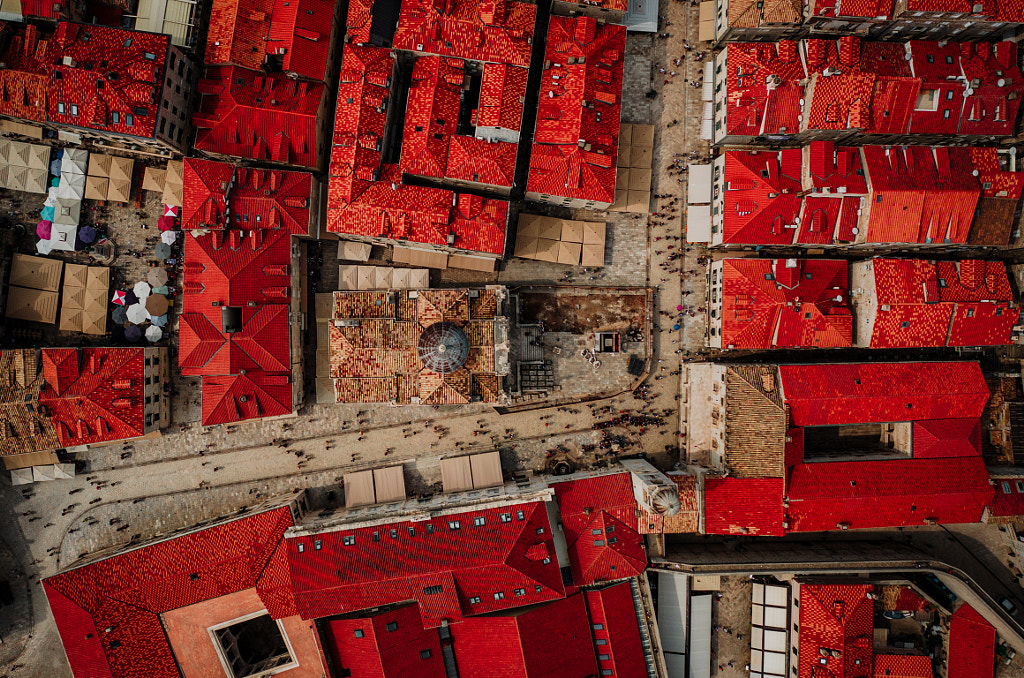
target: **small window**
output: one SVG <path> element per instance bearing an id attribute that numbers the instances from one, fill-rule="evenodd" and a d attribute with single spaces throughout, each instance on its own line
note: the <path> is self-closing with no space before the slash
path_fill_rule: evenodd
<path id="1" fill-rule="evenodd" d="M 364 638 L 365 634 L 363 629 L 355 629 L 354 632 L 354 637 L 357 638 Z"/>
<path id="2" fill-rule="evenodd" d="M 603 540 L 594 540 L 594 543 L 593 541 L 595 547 L 600 547 L 605 545 L 605 541 Z"/>
<path id="3" fill-rule="evenodd" d="M 112 123 L 115 124 L 120 124 L 121 120 L 120 117 L 120 113 L 114 110 L 111 114 Z"/>
<path id="4" fill-rule="evenodd" d="M 1016 488 L 1018 493 L 1024 493 L 1024 482 L 1023 482 L 1019 480 L 1015 482 Z"/>
<path id="5" fill-rule="evenodd" d="M 610 525 L 608 526 L 607 526 L 605 531 L 610 534 L 615 532 L 615 527 L 614 525 Z"/>
<path id="6" fill-rule="evenodd" d="M 970 318 L 973 317 L 974 317 L 974 309 L 967 309 L 966 317 Z"/>
<path id="7" fill-rule="evenodd" d="M 600 535 L 602 534 L 602 530 L 600 529 L 592 529 L 591 532 L 592 535 Z"/>
<path id="8" fill-rule="evenodd" d="M 443 589 L 441 585 L 435 585 L 433 586 L 429 586 L 424 588 L 423 590 L 426 595 L 436 595 L 442 593 Z"/>
<path id="9" fill-rule="evenodd" d="M 427 534 L 432 534 L 434 533 L 434 529 L 432 524 L 427 524 L 425 530 Z"/>
<path id="10" fill-rule="evenodd" d="M 500 515 L 500 519 L 501 523 L 509 523 L 513 520 L 510 513 L 503 513 L 501 514 Z"/>
<path id="11" fill-rule="evenodd" d="M 57 105 L 57 113 L 63 115 L 65 112 L 65 104 L 62 102 L 58 102 Z"/>
<path id="12" fill-rule="evenodd" d="M 145 60 L 154 61 L 156 60 L 156 54 L 147 52 L 144 55 Z"/>
<path id="13" fill-rule="evenodd" d="M 516 516 L 517 520 L 521 521 L 525 519 L 525 515 L 524 511 L 520 510 L 516 511 Z"/>
<path id="14" fill-rule="evenodd" d="M 592 625 L 593 630 L 603 630 L 604 628 L 603 624 L 601 624 L 597 623 Z"/>
<path id="15" fill-rule="evenodd" d="M 379 542 L 380 540 L 380 536 L 379 532 L 373 532 L 372 535 L 372 541 L 375 542 Z"/>
<path id="16" fill-rule="evenodd" d="M 322 548 L 322 544 L 321 540 L 315 540 L 314 543 L 314 550 L 321 550 Z"/>
<path id="17" fill-rule="evenodd" d="M 525 592 L 525 588 L 516 588 L 513 593 L 517 596 L 525 596 L 526 590 Z"/>
<path id="18" fill-rule="evenodd" d="M 610 655 L 606 654 L 599 654 L 598 657 L 599 661 L 606 661 L 610 660 Z"/>
<path id="19" fill-rule="evenodd" d="M 542 586 L 538 584 L 536 585 L 535 586 L 535 593 L 541 593 L 542 589 Z"/>
<path id="20" fill-rule="evenodd" d="M 391 529 L 390 532 L 390 538 L 393 539 L 397 539 L 398 537 L 398 533 L 397 529 Z"/>
<path id="21" fill-rule="evenodd" d="M 480 596 L 469 597 L 469 604 L 473 605 L 478 604 L 480 604 L 481 600 Z"/>
<path id="22" fill-rule="evenodd" d="M 617 543 L 617 537 L 610 537 L 608 540 L 608 544 L 611 545 Z"/>
<path id="23" fill-rule="evenodd" d="M 551 563 L 551 561 L 550 557 L 549 557 L 542 559 L 542 564 L 546 565 Z"/>
<path id="24" fill-rule="evenodd" d="M 461 526 L 460 521 L 455 520 L 457 521 L 450 521 L 448 524 L 450 530 L 457 530 L 461 529 Z"/>
<path id="25" fill-rule="evenodd" d="M 495 592 L 493 595 L 495 601 L 503 600 L 505 596 L 504 592 L 500 591 L 499 592 Z"/>
<path id="26" fill-rule="evenodd" d="M 386 625 L 386 631 L 389 632 L 393 632 L 397 630 L 398 628 L 398 623 L 396 622 L 388 622 Z"/>
<path id="27" fill-rule="evenodd" d="M 303 553 L 305 549 L 303 543 L 299 543 L 297 546 L 297 549 L 299 553 Z"/>
<path id="28" fill-rule="evenodd" d="M 1011 487 L 1009 482 L 1005 481 L 1004 480 L 1001 484 L 1002 490 L 1005 494 L 1011 494 Z"/>
<path id="29" fill-rule="evenodd" d="M 541 535 L 545 533 L 545 528 L 541 527 L 537 527 L 539 528 L 536 528 L 535 532 L 537 535 Z"/>
<path id="30" fill-rule="evenodd" d="M 909 321 L 902 321 L 901 324 L 901 328 L 909 328 L 910 324 Z"/>
<path id="31" fill-rule="evenodd" d="M 134 118 L 132 114 L 125 114 L 124 119 L 124 124 L 129 127 L 133 126 L 134 122 Z"/>
<path id="32" fill-rule="evenodd" d="M 770 273 L 765 273 L 763 278 L 767 281 L 771 281 L 774 280 L 774 275 Z"/>
<path id="33" fill-rule="evenodd" d="M 132 38 L 128 38 L 124 41 L 123 45 L 125 48 L 129 48 L 132 46 L 133 40 Z"/>
<path id="34" fill-rule="evenodd" d="M 356 544 L 356 537 L 353 535 L 343 536 L 343 545 L 351 546 Z"/>
<path id="35" fill-rule="evenodd" d="M 473 522 L 474 526 L 486 526 L 486 521 L 485 517 L 481 516 L 476 516 L 478 517 L 474 517 Z"/>
<path id="36" fill-rule="evenodd" d="M 605 639 L 597 639 L 594 643 L 598 646 L 603 646 L 607 645 L 607 640 Z"/>
<path id="37" fill-rule="evenodd" d="M 408 536 L 413 537 L 415 536 L 415 527 L 411 526 L 408 529 Z"/>
<path id="38" fill-rule="evenodd" d="M 420 655 L 421 660 L 426 660 L 430 658 L 431 656 L 431 650 L 429 649 L 424 649 L 419 652 L 419 657 Z"/>

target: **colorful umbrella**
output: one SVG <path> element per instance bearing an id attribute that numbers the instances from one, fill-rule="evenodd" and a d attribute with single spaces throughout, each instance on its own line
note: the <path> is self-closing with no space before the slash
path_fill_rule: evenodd
<path id="1" fill-rule="evenodd" d="M 156 316 L 151 318 L 152 324 L 158 327 L 163 327 L 167 324 L 168 320 L 168 315 L 164 314 L 165 315 Z"/>
<path id="2" fill-rule="evenodd" d="M 177 241 L 178 231 L 164 231 L 161 235 L 162 242 L 169 245 L 172 245 Z"/>
<path id="3" fill-rule="evenodd" d="M 167 298 L 162 295 L 150 295 L 145 302 L 145 307 L 151 317 L 156 316 L 164 315 L 168 312 L 169 304 Z"/>
<path id="4" fill-rule="evenodd" d="M 89 244 L 95 241 L 97 234 L 96 230 L 90 226 L 85 226 L 79 230 L 78 235 L 79 240 L 85 244 Z"/>
<path id="5" fill-rule="evenodd" d="M 125 337 L 128 341 L 135 342 L 139 340 L 142 335 L 142 331 L 137 325 L 132 325 L 125 329 Z"/>
<path id="6" fill-rule="evenodd" d="M 138 296 L 131 290 L 125 292 L 125 305 L 128 306 L 135 304 L 139 302 Z"/>
<path id="7" fill-rule="evenodd" d="M 168 216 L 164 215 L 166 216 L 161 216 L 158 220 L 158 229 L 161 231 L 169 231 L 173 229 L 174 223 L 174 219 L 172 216 Z"/>
<path id="8" fill-rule="evenodd" d="M 145 322 L 149 317 L 149 313 L 143 304 L 140 303 L 129 306 L 127 312 L 127 316 L 128 321 L 134 324 L 139 324 Z"/>
<path id="9" fill-rule="evenodd" d="M 179 208 L 177 206 L 165 205 L 165 211 L 164 216 L 177 217 Z"/>
<path id="10" fill-rule="evenodd" d="M 124 325 L 127 321 L 127 311 L 125 307 L 121 306 L 115 308 L 112 314 L 112 318 L 115 324 Z"/>
<path id="11" fill-rule="evenodd" d="M 147 280 L 154 288 L 166 285 L 168 278 L 167 271 L 162 268 L 157 267 L 149 269 L 147 276 Z"/>
<path id="12" fill-rule="evenodd" d="M 170 246 L 165 243 L 161 242 L 156 245 L 154 249 L 154 254 L 158 259 L 165 260 L 171 257 L 172 252 Z"/>
<path id="13" fill-rule="evenodd" d="M 37 236 L 42 239 L 50 239 L 51 233 L 52 221 L 42 220 L 37 223 L 36 232 Z"/>
<path id="14" fill-rule="evenodd" d="M 160 327 L 155 326 L 151 326 L 147 328 L 145 333 L 146 339 L 153 343 L 161 340 L 163 336 L 163 332 Z"/>
<path id="15" fill-rule="evenodd" d="M 47 255 L 52 251 L 53 247 L 52 241 L 46 239 L 42 239 L 37 242 L 36 246 L 38 254 Z"/>
<path id="16" fill-rule="evenodd" d="M 160 294 L 166 296 L 170 294 L 170 288 L 165 285 L 161 286 L 153 287 L 152 294 Z"/>
<path id="17" fill-rule="evenodd" d="M 127 294 L 126 292 L 120 290 L 116 290 L 113 295 L 111 302 L 118 305 L 123 306 L 126 304 Z"/>
<path id="18" fill-rule="evenodd" d="M 151 287 L 146 281 L 141 281 L 136 283 L 133 289 L 136 296 L 142 301 L 151 294 Z"/>

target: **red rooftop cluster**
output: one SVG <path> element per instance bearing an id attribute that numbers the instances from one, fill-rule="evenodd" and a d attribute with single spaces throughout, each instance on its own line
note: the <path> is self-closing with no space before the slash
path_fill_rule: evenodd
<path id="1" fill-rule="evenodd" d="M 913 40 L 905 43 L 867 42 L 849 35 L 835 40 L 780 41 L 777 45 L 761 43 L 731 43 L 716 59 L 716 82 L 720 83 L 714 133 L 715 143 L 748 142 L 757 138 L 820 139 L 844 140 L 863 134 L 876 141 L 912 134 L 928 140 L 952 133 L 977 138 L 1011 136 L 1016 125 L 1024 83 L 1017 61 L 1017 45 L 1011 41 L 954 43 Z"/>
<path id="2" fill-rule="evenodd" d="M 395 48 L 413 52 L 483 62 L 491 62 L 523 67 L 529 67 L 537 8 L 535 4 L 505 0 L 404 0 L 401 4 L 398 23 L 393 43 Z M 361 11 L 357 1 L 349 13 L 350 25 L 353 21 L 352 13 Z"/>
<path id="3" fill-rule="evenodd" d="M 531 151 L 527 198 L 577 208 L 602 209 L 614 202 L 615 180 L 621 105 L 622 80 L 626 30 L 624 26 L 600 23 L 588 16 L 564 17 L 552 15 L 550 22 L 535 134 Z"/>
<path id="4" fill-rule="evenodd" d="M 715 159 L 717 189 L 712 216 L 712 245 L 818 245 L 877 243 L 960 244 L 1007 246 L 1024 182 L 1024 174 L 1003 169 L 1000 153 L 994 148 L 968 147 L 842 147 L 820 140 L 800 149 L 773 151 L 726 151 Z"/>

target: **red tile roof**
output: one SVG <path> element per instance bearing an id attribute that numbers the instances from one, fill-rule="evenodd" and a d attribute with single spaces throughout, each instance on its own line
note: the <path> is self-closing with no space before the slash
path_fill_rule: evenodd
<path id="1" fill-rule="evenodd" d="M 476 116 L 475 125 L 482 127 L 498 127 L 519 132 L 521 127 L 528 74 L 528 69 L 511 65 L 487 63 L 483 66 L 480 91 L 480 97 Z"/>
<path id="2" fill-rule="evenodd" d="M 933 678 L 934 674 L 931 658 L 923 655 L 875 655 L 874 662 L 874 678 Z"/>
<path id="3" fill-rule="evenodd" d="M 21 14 L 26 17 L 37 17 L 47 19 L 57 19 L 65 14 L 66 4 L 63 0 L 20 0 Z"/>
<path id="4" fill-rule="evenodd" d="M 777 45 L 768 43 L 731 43 L 726 46 L 727 69 L 726 80 L 726 135 L 756 136 L 764 134 L 797 133 L 800 127 L 801 101 L 804 95 L 804 87 L 798 82 L 806 77 L 799 53 L 798 43 L 791 41 L 780 41 Z"/>
<path id="5" fill-rule="evenodd" d="M 995 493 L 990 506 L 990 513 L 996 517 L 1009 517 L 1024 516 L 1024 492 L 1019 488 L 1024 487 L 1024 477 L 1000 477 L 992 479 L 995 485 Z"/>
<path id="6" fill-rule="evenodd" d="M 273 618 L 281 618 L 294 614 L 290 608 L 265 597 L 264 574 L 287 527 L 293 523 L 289 508 L 283 506 L 136 549 L 44 579 L 42 584 L 74 675 L 81 676 L 102 676 L 112 678 L 178 678 L 178 667 L 158 616 L 163 612 L 255 587 Z"/>
<path id="7" fill-rule="evenodd" d="M 1024 174 L 1013 171 L 1004 171 L 1000 161 L 1000 157 L 995 148 L 991 147 L 968 147 L 972 166 L 978 173 L 978 179 L 981 184 L 983 197 L 996 198 L 1004 198 L 1016 202 L 1020 197 L 1024 183 Z"/>
<path id="8" fill-rule="evenodd" d="M 280 229 L 294 235 L 307 235 L 310 230 L 310 221 L 316 217 L 311 203 L 312 177 L 310 173 L 237 167 L 231 164 L 187 157 L 184 162 L 184 203 L 182 209 L 182 228 L 189 229 L 232 228 L 239 229 Z"/>
<path id="9" fill-rule="evenodd" d="M 322 622 L 322 631 L 326 653 L 332 658 L 335 672 L 350 671 L 352 675 L 368 678 L 405 678 L 410 675 L 425 678 L 445 678 L 446 674 L 438 632 L 433 629 L 424 629 L 417 605 L 407 605 L 363 616 L 330 619 Z M 393 623 L 398 628 L 388 628 Z"/>
<path id="10" fill-rule="evenodd" d="M 850 346 L 852 339 L 852 318 L 847 304 L 847 262 L 836 260 L 802 260 L 728 259 L 722 261 L 721 345 L 739 348 L 816 347 L 820 348 Z"/>
<path id="11" fill-rule="evenodd" d="M 793 242 L 795 229 L 785 226 L 795 226 L 800 207 L 800 183 L 801 155 L 799 149 L 789 149 L 778 152 L 729 151 L 725 152 L 723 204 L 723 243 L 789 244 Z"/>
<path id="12" fill-rule="evenodd" d="M 542 72 L 541 93 L 527 188 L 528 192 L 605 203 L 614 202 L 615 172 L 620 116 L 623 65 L 626 31 L 624 26 L 600 23 L 587 16 L 570 17 L 552 16 L 548 31 L 545 61 L 551 65 Z"/>
<path id="13" fill-rule="evenodd" d="M 967 603 L 963 603 L 951 617 L 948 647 L 947 669 L 948 675 L 960 678 L 992 678 L 994 673 L 996 630 L 982 616 Z"/>
<path id="14" fill-rule="evenodd" d="M 494 143 L 473 137 L 458 135 L 451 137 L 448 153 L 445 177 L 460 180 L 497 186 L 511 187 L 513 183 L 518 147 L 515 143 L 501 142 Z"/>
<path id="15" fill-rule="evenodd" d="M 971 457 L 901 459 L 882 461 L 830 462 L 803 463 L 792 469 L 787 486 L 789 531 L 797 532 L 835 530 L 841 523 L 852 529 L 920 525 L 933 521 L 943 524 L 978 522 L 993 493 L 984 461 L 978 456 Z"/>
<path id="16" fill-rule="evenodd" d="M 317 132 L 317 115 L 326 92 L 323 84 L 294 80 L 281 73 L 265 74 L 234 66 L 209 66 L 198 86 L 202 97 L 199 112 L 193 114 L 192 123 L 197 128 L 196 149 L 211 153 L 294 165 L 316 169 L 318 165 Z"/>
<path id="17" fill-rule="evenodd" d="M 1007 136 L 1014 133 L 1024 86 L 1024 78 L 1018 65 L 1016 43 L 1006 41 L 997 43 L 960 43 L 960 63 L 963 74 L 971 84 L 972 94 L 964 98 L 964 106 L 959 129 L 959 134 L 974 134 Z"/>
<path id="18" fill-rule="evenodd" d="M 989 391 L 977 362 L 946 362 L 902 363 L 821 364 L 815 365 L 784 365 L 779 368 L 781 387 L 794 426 L 834 426 L 844 424 L 945 419 L 980 418 L 989 397 Z"/>
<path id="19" fill-rule="evenodd" d="M 289 232 L 282 230 L 247 230 L 214 230 L 198 237 L 186 236 L 182 310 L 179 332 L 179 364 L 184 374 L 203 376 L 203 425 L 290 413 L 292 400 L 290 380 L 291 362 L 289 302 L 291 295 L 291 249 Z M 223 323 L 230 308 L 239 314 L 240 328 L 228 328 Z M 224 378 L 210 379 L 214 374 Z"/>
<path id="20" fill-rule="evenodd" d="M 529 66 L 532 41 L 537 5 L 521 2 L 491 2 L 487 0 L 450 0 L 444 4 L 429 0 L 406 0 L 402 3 L 393 45 L 398 49 L 483 62 L 503 63 L 525 67 Z"/>
<path id="21" fill-rule="evenodd" d="M 604 640 L 606 644 L 598 645 L 599 655 L 608 655 L 609 659 L 598 659 L 601 670 L 610 669 L 617 678 L 645 678 L 647 674 L 644 652 L 637 622 L 637 614 L 629 582 L 624 582 L 593 590 L 587 590 L 585 594 L 594 636 L 597 641 Z M 600 630 L 595 625 L 601 625 Z"/>
<path id="22" fill-rule="evenodd" d="M 334 528 L 327 531 L 290 537 L 287 544 L 293 591 L 300 614 L 305 620 L 408 600 L 417 600 L 426 626 L 438 626 L 444 618 L 453 622 L 462 620 L 463 615 L 498 611 L 564 597 L 564 589 L 554 550 L 552 530 L 542 501 L 505 507 L 439 515 L 431 521 L 399 521 L 366 527 Z M 442 586 L 440 594 L 427 594 L 425 587 Z M 523 595 L 515 595 L 515 589 L 523 589 Z"/>
<path id="23" fill-rule="evenodd" d="M 633 493 L 631 476 L 628 472 L 556 483 L 552 485 L 559 507 L 569 553 L 574 583 L 578 586 L 635 576 L 646 568 L 646 556 L 642 537 L 636 532 L 640 513 Z"/>
<path id="24" fill-rule="evenodd" d="M 894 0 L 813 0 L 811 12 L 813 16 L 834 17 L 841 17 L 880 18 L 891 19 Z"/>
<path id="25" fill-rule="evenodd" d="M 61 444 L 67 447 L 138 437 L 146 433 L 145 421 L 144 348 L 55 348 L 42 350 L 42 371 L 46 386 L 38 396 L 40 404 L 46 407 Z"/>
<path id="26" fill-rule="evenodd" d="M 232 64 L 257 71 L 267 62 L 279 57 L 284 70 L 317 80 L 325 80 L 335 4 L 334 0 L 216 0 L 213 5 L 204 63 L 209 64 Z"/>
<path id="27" fill-rule="evenodd" d="M 4 28 L 14 33 L 7 51 L 2 57 L 6 67 L 0 75 L 0 85 L 4 95 L 0 104 L 0 113 L 14 117 L 149 138 L 155 135 L 158 102 L 161 98 L 169 39 L 166 35 L 126 30 L 96 25 L 60 22 L 51 36 L 41 35 L 39 28 L 32 25 L 16 28 Z"/>
<path id="28" fill-rule="evenodd" d="M 794 657 L 798 663 L 800 676 L 823 674 L 836 678 L 863 678 L 872 675 L 874 602 L 872 585 L 815 585 L 805 584 L 800 586 L 799 629 L 799 646 Z"/>
<path id="29" fill-rule="evenodd" d="M 1011 307 L 1014 300 L 1004 263 L 973 260 L 954 262 L 935 262 L 920 260 L 874 259 L 871 264 L 874 274 L 877 308 L 872 331 L 871 348 L 933 346 L 972 346 L 1009 344 L 1011 332 L 1019 316 L 1019 309 Z"/>
<path id="30" fill-rule="evenodd" d="M 388 96 L 388 86 L 392 72 L 390 51 L 380 48 L 345 45 L 330 163 L 326 229 L 330 232 L 414 242 L 499 255 L 503 253 L 508 210 L 506 202 L 429 187 L 402 184 L 400 168 L 395 165 L 380 166 Z"/>
<path id="31" fill-rule="evenodd" d="M 704 485 L 705 533 L 710 534 L 780 536 L 784 534 L 783 519 L 784 478 L 705 477 Z"/>
<path id="32" fill-rule="evenodd" d="M 551 676 L 580 677 L 598 675 L 598 669 L 584 595 L 580 593 L 551 603 L 489 616 L 471 617 L 451 627 L 452 639 L 459 675 L 463 678 L 528 678 L 532 676 Z"/>
<path id="33" fill-rule="evenodd" d="M 361 45 L 369 43 L 372 26 L 372 14 L 373 0 L 350 0 L 347 13 L 345 32 L 345 37 L 349 44 Z"/>
<path id="34" fill-rule="evenodd" d="M 443 177 L 446 169 L 449 143 L 457 127 L 464 74 L 462 61 L 433 56 L 417 58 L 413 68 L 405 113 L 401 152 L 400 172 L 435 178 Z"/>

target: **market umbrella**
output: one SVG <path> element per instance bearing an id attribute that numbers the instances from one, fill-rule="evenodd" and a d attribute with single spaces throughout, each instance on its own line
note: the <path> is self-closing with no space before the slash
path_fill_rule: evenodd
<path id="1" fill-rule="evenodd" d="M 155 256 L 159 259 L 164 260 L 170 258 L 172 253 L 170 246 L 165 243 L 161 242 L 156 245 L 154 251 Z"/>
<path id="2" fill-rule="evenodd" d="M 154 268 L 150 268 L 147 274 L 147 280 L 152 286 L 154 288 L 166 285 L 168 278 L 167 270 L 155 266 Z"/>
<path id="3" fill-rule="evenodd" d="M 95 241 L 97 234 L 95 228 L 89 226 L 85 226 L 79 230 L 78 236 L 82 243 L 90 244 Z"/>
<path id="4" fill-rule="evenodd" d="M 138 303 L 139 299 L 137 295 L 132 291 L 130 290 L 125 292 L 125 296 L 124 301 L 126 306 Z"/>
<path id="5" fill-rule="evenodd" d="M 177 240 L 178 232 L 174 231 L 164 231 L 161 235 L 162 242 L 172 246 Z"/>
<path id="6" fill-rule="evenodd" d="M 139 324 L 145 322 L 149 317 L 149 313 L 143 304 L 140 303 L 129 306 L 127 310 L 127 317 L 128 321 L 134 324 Z"/>
<path id="7" fill-rule="evenodd" d="M 127 322 L 127 310 L 122 306 L 118 306 L 120 307 L 115 308 L 112 314 L 112 318 L 115 323 L 122 325 Z"/>
<path id="8" fill-rule="evenodd" d="M 151 326 L 147 328 L 145 333 L 146 339 L 153 343 L 161 340 L 163 336 L 163 332 L 161 328 L 156 326 Z"/>
<path id="9" fill-rule="evenodd" d="M 165 315 L 169 307 L 168 299 L 162 295 L 150 295 L 145 302 L 145 306 L 150 316 L 156 316 Z"/>
<path id="10" fill-rule="evenodd" d="M 151 318 L 151 322 L 158 327 L 163 327 L 167 324 L 168 320 L 168 315 L 164 314 Z"/>
<path id="11" fill-rule="evenodd" d="M 680 326 L 679 324 L 675 324 L 672 329 L 677 331 L 680 330 Z"/>
<path id="12" fill-rule="evenodd" d="M 165 211 L 164 216 L 174 217 L 178 216 L 178 206 L 165 205 Z"/>
<path id="13" fill-rule="evenodd" d="M 36 232 L 37 236 L 42 239 L 49 239 L 51 234 L 52 221 L 42 220 L 37 223 Z"/>
<path id="14" fill-rule="evenodd" d="M 170 288 L 166 285 L 161 286 L 153 287 L 152 294 L 169 295 L 170 293 Z"/>
<path id="15" fill-rule="evenodd" d="M 148 283 L 144 281 L 140 281 L 133 286 L 133 291 L 140 301 L 142 301 L 151 294 L 151 287 Z"/>
<path id="16" fill-rule="evenodd" d="M 142 335 L 142 331 L 137 325 L 132 325 L 125 329 L 125 337 L 128 341 L 135 342 L 139 340 Z"/>
<path id="17" fill-rule="evenodd" d="M 173 229 L 174 223 L 174 217 L 165 215 L 158 218 L 158 229 L 161 231 L 169 231 Z"/>
<path id="18" fill-rule="evenodd" d="M 126 300 L 127 296 L 126 292 L 120 290 L 116 290 L 113 295 L 111 302 L 118 305 L 123 306 L 126 304 Z"/>
<path id="19" fill-rule="evenodd" d="M 55 213 L 55 207 L 51 205 L 43 207 L 40 213 L 41 219 L 47 221 L 51 222 L 54 217 Z"/>
<path id="20" fill-rule="evenodd" d="M 53 244 L 50 240 L 42 239 L 37 242 L 36 247 L 38 254 L 48 255 L 52 251 L 53 247 Z"/>
<path id="21" fill-rule="evenodd" d="M 50 162 L 49 168 L 49 172 L 51 175 L 58 176 L 60 175 L 61 167 L 61 159 L 59 158 Z"/>

